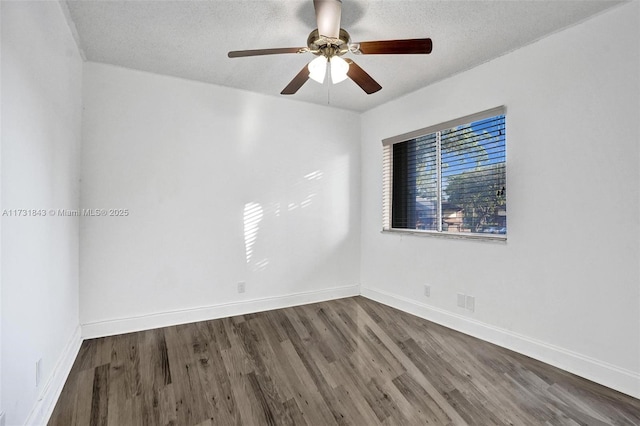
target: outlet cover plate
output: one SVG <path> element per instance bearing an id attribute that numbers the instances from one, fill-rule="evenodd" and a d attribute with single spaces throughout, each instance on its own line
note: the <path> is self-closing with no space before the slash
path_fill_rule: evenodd
<path id="1" fill-rule="evenodd" d="M 42 358 L 36 362 L 35 369 L 35 386 L 38 387 L 40 386 L 42 375 Z"/>
<path id="2" fill-rule="evenodd" d="M 469 311 L 474 312 L 475 308 L 475 297 L 467 295 L 466 298 L 466 309 L 471 310 Z"/>
<path id="3" fill-rule="evenodd" d="M 459 293 L 457 293 L 457 306 L 460 307 L 465 308 L 466 306 L 466 298 L 465 294 Z"/>

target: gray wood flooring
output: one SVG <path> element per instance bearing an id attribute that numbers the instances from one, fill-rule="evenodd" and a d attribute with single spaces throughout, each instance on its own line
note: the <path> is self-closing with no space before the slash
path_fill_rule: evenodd
<path id="1" fill-rule="evenodd" d="M 85 341 L 82 347 L 50 420 L 51 426 L 90 425 L 367 425 L 640 425 L 640 401 L 524 356 L 454 331 L 361 297 L 356 297 L 302 306 Z"/>

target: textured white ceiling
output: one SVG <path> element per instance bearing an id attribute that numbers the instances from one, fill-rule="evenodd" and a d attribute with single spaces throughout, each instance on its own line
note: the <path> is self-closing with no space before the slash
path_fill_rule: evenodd
<path id="1" fill-rule="evenodd" d="M 69 13 L 77 29 L 80 44 L 88 60 L 211 83 L 276 96 L 314 55 L 308 54 L 290 54 L 228 59 L 227 51 L 280 47 L 304 47 L 309 33 L 316 26 L 312 0 L 252 1 L 241 0 L 225 1 L 113 1 L 67 0 Z M 342 25 L 351 35 L 353 41 L 430 37 L 434 41 L 431 55 L 349 55 L 383 86 L 383 90 L 368 96 L 350 80 L 331 86 L 309 80 L 292 99 L 359 111 L 364 111 L 442 79 L 497 57 L 585 19 L 621 2 L 608 0 L 602 1 L 537 0 L 533 1 L 463 1 L 343 0 Z"/>

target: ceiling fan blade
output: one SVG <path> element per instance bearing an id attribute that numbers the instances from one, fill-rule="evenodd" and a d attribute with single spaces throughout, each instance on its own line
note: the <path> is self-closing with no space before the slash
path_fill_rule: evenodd
<path id="1" fill-rule="evenodd" d="M 349 59 L 346 59 L 346 61 L 349 65 L 349 69 L 346 75 L 353 80 L 358 86 L 368 94 L 374 93 L 378 91 L 382 88 L 374 79 L 359 66 L 356 63 Z"/>
<path id="2" fill-rule="evenodd" d="M 250 50 L 232 51 L 228 52 L 228 58 L 245 57 L 252 56 L 271 55 L 276 54 L 299 53 L 303 53 L 307 51 L 307 48 L 300 48 L 295 47 L 291 48 L 283 48 L 261 49 Z"/>
<path id="3" fill-rule="evenodd" d="M 308 66 L 306 65 L 291 81 L 282 91 L 281 94 L 286 95 L 291 95 L 296 93 L 306 82 L 309 78 L 309 73 Z"/>
<path id="4" fill-rule="evenodd" d="M 314 0 L 314 6 L 316 14 L 318 32 L 322 36 L 333 38 L 338 38 L 339 36 L 341 16 L 341 12 L 342 0 Z"/>
<path id="5" fill-rule="evenodd" d="M 362 54 L 427 54 L 432 52 L 432 40 L 429 38 L 424 38 L 420 39 L 414 39 L 394 40 L 359 42 L 359 52 Z"/>

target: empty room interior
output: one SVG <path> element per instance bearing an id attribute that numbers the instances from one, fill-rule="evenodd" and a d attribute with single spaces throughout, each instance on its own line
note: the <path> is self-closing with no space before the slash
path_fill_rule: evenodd
<path id="1" fill-rule="evenodd" d="M 378 1 L 374 0 L 206 1 L 1 1 L 1 125 L 0 425 L 182 425 L 271 424 L 640 425 L 640 1 Z"/>

